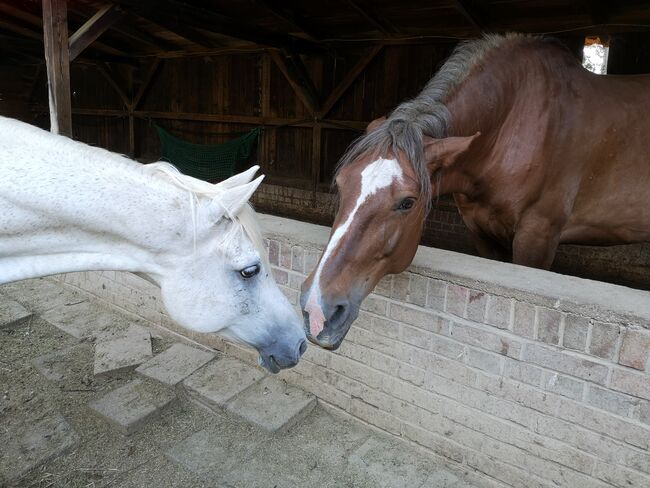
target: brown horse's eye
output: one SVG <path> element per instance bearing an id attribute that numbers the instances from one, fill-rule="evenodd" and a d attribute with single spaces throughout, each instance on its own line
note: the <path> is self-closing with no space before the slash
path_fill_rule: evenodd
<path id="1" fill-rule="evenodd" d="M 412 208 L 415 202 L 414 198 L 409 197 L 404 199 L 400 202 L 400 203 L 397 208 L 397 210 L 404 211 L 406 211 Z"/>

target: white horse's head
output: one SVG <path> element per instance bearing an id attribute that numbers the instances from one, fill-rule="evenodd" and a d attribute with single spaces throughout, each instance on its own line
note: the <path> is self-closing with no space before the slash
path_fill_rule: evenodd
<path id="1" fill-rule="evenodd" d="M 165 274 L 158 277 L 164 303 L 171 317 L 181 325 L 191 330 L 202 332 L 216 332 L 223 336 L 253 346 L 260 353 L 260 364 L 272 372 L 294 366 L 306 349 L 307 345 L 301 322 L 296 313 L 273 279 L 254 212 L 247 202 L 264 177 L 250 181 L 258 168 L 254 167 L 219 184 L 206 186 L 200 181 L 201 188 L 195 187 L 197 197 L 193 202 L 191 230 L 193 245 L 179 256 L 170 257 Z"/>

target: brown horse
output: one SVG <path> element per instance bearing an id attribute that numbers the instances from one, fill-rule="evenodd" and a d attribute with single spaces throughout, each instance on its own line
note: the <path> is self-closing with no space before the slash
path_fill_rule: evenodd
<path id="1" fill-rule="evenodd" d="M 415 99 L 400 104 L 388 118 L 372 122 L 365 136 L 353 144 L 341 161 L 336 179 L 341 201 L 328 245 L 315 269 L 303 284 L 301 298 L 309 339 L 326 348 L 337 349 L 358 313 L 360 303 L 385 274 L 402 272 L 413 259 L 432 197 L 452 193 L 481 256 L 549 269 L 559 243 L 603 245 L 650 241 L 650 119 L 650 76 L 599 76 L 586 71 L 568 51 L 554 41 L 521 35 L 491 36 L 461 45 Z"/>

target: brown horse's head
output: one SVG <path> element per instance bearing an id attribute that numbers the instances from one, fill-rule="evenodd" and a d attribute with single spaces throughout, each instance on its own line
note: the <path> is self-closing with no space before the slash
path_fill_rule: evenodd
<path id="1" fill-rule="evenodd" d="M 453 137 L 437 139 L 421 135 L 419 164 L 414 164 L 404 150 L 394 144 L 359 152 L 352 157 L 344 160 L 335 178 L 340 196 L 340 203 L 328 244 L 317 266 L 302 285 L 301 304 L 303 311 L 307 336 L 312 342 L 329 349 L 338 348 L 356 317 L 362 301 L 385 275 L 399 273 L 406 269 L 415 255 L 430 202 L 431 189 L 430 180 L 435 171 L 452 163 L 456 157 L 466 151 L 476 136 L 459 138 Z M 388 124 L 384 119 L 378 119 L 369 125 L 367 136 L 377 127 Z"/>

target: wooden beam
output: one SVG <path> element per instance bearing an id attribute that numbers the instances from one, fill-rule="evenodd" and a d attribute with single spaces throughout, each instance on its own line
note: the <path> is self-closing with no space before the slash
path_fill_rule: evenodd
<path id="1" fill-rule="evenodd" d="M 262 5 L 273 14 L 290 24 L 297 30 L 302 32 L 311 38 L 317 40 L 325 36 L 323 33 L 312 25 L 302 16 L 289 6 L 288 7 L 287 2 L 280 0 L 257 0 L 258 3 Z"/>
<path id="2" fill-rule="evenodd" d="M 380 18 L 375 12 L 371 12 L 366 8 L 361 7 L 356 0 L 347 0 L 347 4 L 352 8 L 366 20 L 375 27 L 383 34 L 389 37 L 400 32 L 392 24 L 385 20 Z"/>
<path id="3" fill-rule="evenodd" d="M 124 10 L 120 10 L 122 14 L 119 20 L 110 26 L 109 30 L 114 31 L 121 35 L 148 47 L 158 52 L 176 49 L 176 47 L 167 42 L 152 35 L 139 27 L 133 27 L 134 16 Z M 73 13 L 80 18 L 86 18 L 90 17 L 88 8 L 83 7 L 80 5 L 68 6 L 68 14 Z"/>
<path id="4" fill-rule="evenodd" d="M 158 15 L 166 15 L 175 19 L 178 23 L 205 31 L 220 34 L 266 46 L 278 48 L 292 48 L 302 52 L 323 51 L 323 47 L 312 41 L 269 30 L 259 26 L 245 23 L 238 19 L 217 13 L 214 9 L 203 8 L 185 3 L 177 0 L 120 0 L 121 5 L 126 6 L 145 18 L 155 12 Z"/>
<path id="5" fill-rule="evenodd" d="M 322 145 L 322 127 L 319 122 L 315 122 L 312 129 L 312 153 L 311 170 L 313 186 L 313 191 L 315 192 L 320 182 L 321 151 Z"/>
<path id="6" fill-rule="evenodd" d="M 130 106 L 131 102 L 130 98 L 119 84 L 115 79 L 113 75 L 105 64 L 98 64 L 97 68 L 104 77 L 117 93 L 126 108 Z"/>
<path id="7" fill-rule="evenodd" d="M 72 136 L 72 128 L 69 59 L 66 0 L 42 0 L 43 12 L 44 45 L 48 79 L 49 104 L 51 125 L 50 129 L 52 133 Z"/>
<path id="8" fill-rule="evenodd" d="M 482 32 L 485 30 L 486 24 L 482 14 L 479 13 L 477 5 L 471 0 L 453 0 L 454 5 L 457 11 L 471 24 L 479 31 Z"/>
<path id="9" fill-rule="evenodd" d="M 311 100 L 313 105 L 317 110 L 320 106 L 320 96 L 310 75 L 299 53 L 291 49 L 288 54 L 292 66 L 296 76 L 300 83 L 304 88 L 307 94 Z"/>
<path id="10" fill-rule="evenodd" d="M 337 102 L 368 65 L 377 55 L 381 50 L 383 46 L 379 44 L 372 47 L 369 52 L 364 55 L 355 65 L 345 77 L 331 93 L 323 105 L 322 109 L 318 115 L 319 118 L 325 118 L 329 113 Z"/>
<path id="11" fill-rule="evenodd" d="M 159 68 L 161 63 L 160 59 L 156 58 L 152 63 L 149 68 L 138 91 L 133 98 L 130 104 L 130 111 L 134 111 L 139 105 L 142 99 L 147 92 L 150 87 L 153 80 Z"/>
<path id="12" fill-rule="evenodd" d="M 315 114 L 317 107 L 316 101 L 311 97 L 307 90 L 295 76 L 288 66 L 285 56 L 278 51 L 274 50 L 270 52 L 271 57 L 286 79 L 289 83 L 296 94 L 312 114 Z"/>
<path id="13" fill-rule="evenodd" d="M 263 118 L 271 116 L 271 102 L 270 97 L 271 93 L 271 57 L 264 54 L 261 58 L 260 76 L 261 84 L 260 89 L 261 93 L 260 108 L 260 114 Z M 275 130 L 265 130 L 262 135 L 262 146 L 259 160 L 264 164 L 271 162 L 275 153 L 276 137 L 277 135 Z"/>
<path id="14" fill-rule="evenodd" d="M 121 10 L 116 6 L 111 4 L 103 7 L 99 10 L 78 29 L 69 39 L 70 61 L 74 60 L 79 54 L 91 44 L 112 25 L 120 19 L 122 15 Z"/>
<path id="15" fill-rule="evenodd" d="M 43 39 L 42 34 L 36 32 L 28 28 L 17 25 L 2 19 L 0 19 L 0 28 L 4 29 L 7 31 L 15 33 L 27 38 L 35 40 L 42 41 Z"/>
<path id="16" fill-rule="evenodd" d="M 0 20 L 0 26 L 29 38 L 42 41 L 43 37 L 41 33 L 43 29 L 43 22 L 41 17 L 32 14 L 10 5 L 0 3 L 0 13 L 5 14 L 5 20 Z M 91 46 L 95 50 L 103 52 L 111 57 L 103 57 L 104 60 L 111 60 L 117 62 L 123 62 L 126 58 L 126 54 L 119 50 L 106 45 L 98 41 Z M 38 32 L 27 28 L 10 23 L 7 17 L 12 17 L 32 26 L 37 28 Z"/>
<path id="17" fill-rule="evenodd" d="M 129 14 L 144 20 L 176 35 L 202 49 L 210 49 L 223 47 L 223 45 L 182 22 L 176 17 L 157 10 L 145 10 L 136 3 L 131 11 L 131 6 L 128 6 L 129 10 Z"/>
<path id="18" fill-rule="evenodd" d="M 294 119 L 277 117 L 245 116 L 211 114 L 133 110 L 133 117 L 144 119 L 185 120 L 192 121 L 265 126 L 277 128 L 282 127 L 297 127 L 312 128 L 317 124 L 335 129 L 354 131 L 364 131 L 370 121 L 332 120 L 321 120 L 316 122 L 311 118 Z M 111 109 L 73 108 L 72 113 L 76 115 L 125 118 L 129 116 L 128 112 L 121 110 Z M 33 109 L 37 111 L 44 111 L 46 107 L 34 105 Z"/>
<path id="19" fill-rule="evenodd" d="M 593 24 L 599 25 L 608 23 L 611 16 L 613 6 L 609 5 L 612 3 L 605 0 L 594 0 L 589 2 L 588 2 L 592 20 Z"/>
<path id="20" fill-rule="evenodd" d="M 42 62 L 37 67 L 32 81 L 30 85 L 30 88 L 27 94 L 26 102 L 30 104 L 38 88 L 40 80 L 44 70 L 44 66 Z"/>

